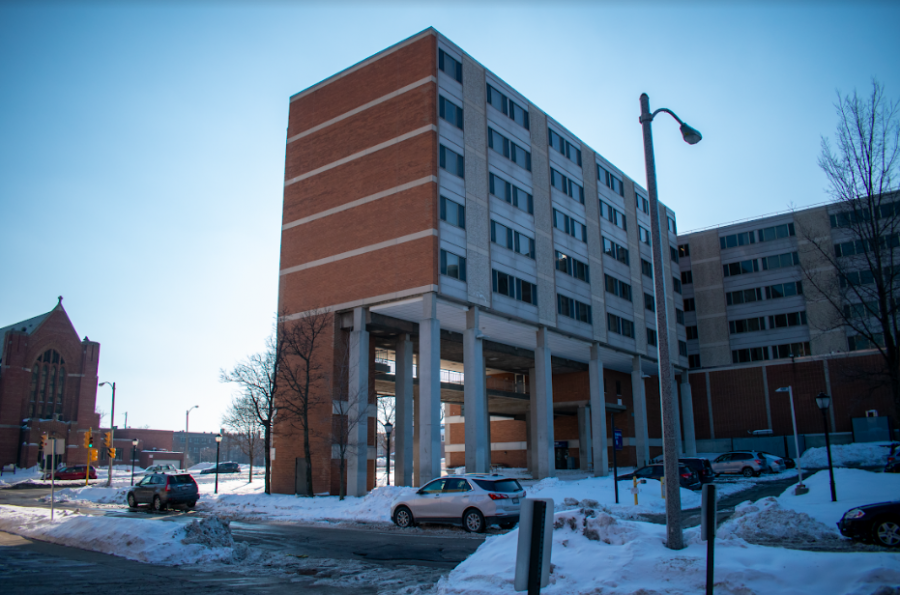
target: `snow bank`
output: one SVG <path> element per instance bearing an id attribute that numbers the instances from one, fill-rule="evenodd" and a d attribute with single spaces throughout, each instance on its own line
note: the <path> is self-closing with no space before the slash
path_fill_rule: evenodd
<path id="1" fill-rule="evenodd" d="M 100 504 L 126 504 L 127 493 L 131 490 L 130 486 L 126 487 L 111 487 L 89 486 L 91 487 L 71 488 L 58 489 L 55 494 L 56 503 L 89 502 Z M 50 502 L 50 496 L 45 496 L 39 500 L 43 502 Z"/>
<path id="2" fill-rule="evenodd" d="M 872 443 L 855 443 L 843 445 L 831 445 L 832 462 L 834 467 L 846 467 L 881 466 L 885 465 L 890 443 L 880 442 Z M 809 448 L 802 454 L 801 463 L 803 469 L 819 469 L 828 467 L 827 451 L 825 447 Z"/>
<path id="3" fill-rule="evenodd" d="M 805 513 L 783 508 L 776 498 L 770 497 L 752 504 L 744 503 L 735 508 L 735 512 L 719 530 L 719 536 L 723 538 L 738 537 L 755 543 L 766 542 L 778 542 L 778 544 L 835 542 L 839 539 L 836 527 L 825 525 Z"/>
<path id="4" fill-rule="evenodd" d="M 675 595 L 704 592 L 706 543 L 699 541 L 698 529 L 685 531 L 687 548 L 675 552 L 664 547 L 665 526 L 622 520 L 591 508 L 556 513 L 554 521 L 550 584 L 541 592 L 548 595 L 616 594 Z M 750 595 L 758 593 L 829 594 L 872 595 L 879 587 L 900 584 L 900 560 L 896 555 L 877 553 L 814 553 L 751 545 L 735 536 L 717 541 L 715 581 L 717 593 Z M 476 552 L 438 583 L 437 590 L 440 595 L 490 595 L 514 592 L 513 587 L 518 531 L 486 539 Z"/>
<path id="5" fill-rule="evenodd" d="M 563 481 L 556 477 L 544 479 L 532 486 L 526 488 L 527 497 L 546 498 L 553 498 L 556 511 L 582 506 L 595 507 L 602 506 L 605 510 L 615 511 L 616 515 L 633 517 L 640 514 L 665 512 L 665 501 L 661 495 L 661 483 L 656 480 L 647 480 L 646 484 L 638 484 L 638 505 L 634 506 L 634 497 L 631 492 L 633 485 L 632 480 L 618 481 L 619 497 L 619 505 L 615 504 L 615 495 L 612 477 L 598 477 L 572 481 Z M 681 509 L 687 509 L 700 506 L 701 500 L 700 493 L 681 488 Z"/>

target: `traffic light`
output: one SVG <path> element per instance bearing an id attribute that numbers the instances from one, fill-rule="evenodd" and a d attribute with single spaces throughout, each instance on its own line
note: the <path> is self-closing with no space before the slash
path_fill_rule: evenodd
<path id="1" fill-rule="evenodd" d="M 115 459 L 116 453 L 116 448 L 109 448 L 108 451 L 108 455 L 110 459 Z"/>
<path id="2" fill-rule="evenodd" d="M 84 447 L 87 448 L 92 448 L 93 446 L 92 441 L 93 443 L 92 436 L 92 432 L 90 429 L 85 432 L 84 441 Z"/>
<path id="3" fill-rule="evenodd" d="M 91 448 L 89 451 L 90 456 L 89 457 L 89 461 L 92 462 L 98 461 L 98 450 L 96 449 Z"/>
<path id="4" fill-rule="evenodd" d="M 41 450 L 46 453 L 48 450 L 49 443 L 48 440 L 48 435 L 49 434 L 45 433 L 41 435 Z"/>
<path id="5" fill-rule="evenodd" d="M 108 449 L 112 447 L 112 433 L 113 432 L 109 431 L 105 433 L 104 440 L 104 446 Z"/>

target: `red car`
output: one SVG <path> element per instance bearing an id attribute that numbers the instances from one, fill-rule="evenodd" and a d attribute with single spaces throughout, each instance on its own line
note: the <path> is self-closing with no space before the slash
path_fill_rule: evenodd
<path id="1" fill-rule="evenodd" d="M 57 470 L 55 471 L 55 480 L 84 480 L 86 473 L 86 465 L 76 465 Z M 89 479 L 97 479 L 96 469 L 91 465 L 89 473 Z M 44 476 L 44 480 L 49 480 L 52 476 L 48 471 Z"/>

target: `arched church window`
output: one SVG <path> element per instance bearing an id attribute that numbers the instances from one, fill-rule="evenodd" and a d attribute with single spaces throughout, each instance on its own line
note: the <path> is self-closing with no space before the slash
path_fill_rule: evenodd
<path id="1" fill-rule="evenodd" d="M 49 349 L 39 356 L 32 367 L 31 398 L 31 414 L 34 419 L 40 416 L 44 418 L 51 418 L 55 412 L 61 414 L 66 374 L 64 367 L 65 361 L 56 350 Z"/>
<path id="2" fill-rule="evenodd" d="M 66 370 L 62 365 L 59 369 L 59 377 L 57 387 L 57 393 L 55 403 L 55 413 L 61 417 L 63 412 L 62 407 L 62 402 L 64 393 L 66 378 Z"/>

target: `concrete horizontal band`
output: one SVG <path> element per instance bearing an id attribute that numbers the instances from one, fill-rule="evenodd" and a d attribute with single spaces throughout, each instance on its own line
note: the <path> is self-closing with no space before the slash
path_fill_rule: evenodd
<path id="1" fill-rule="evenodd" d="M 430 284 L 423 286 L 417 287 L 372 297 L 326 306 L 316 310 L 309 310 L 288 315 L 280 318 L 281 322 L 294 320 L 318 313 L 327 312 L 334 312 L 348 310 L 362 306 L 367 306 L 435 292 L 439 289 L 437 285 Z"/>
<path id="2" fill-rule="evenodd" d="M 338 116 L 286 139 L 288 144 L 362 112 L 368 109 L 430 82 L 436 83 L 437 79 L 433 76 L 429 76 L 422 79 L 353 109 Z"/>
<path id="3" fill-rule="evenodd" d="M 437 176 L 427 176 L 416 180 L 388 189 L 324 211 L 294 221 L 283 225 L 282 230 L 287 230 L 304 224 L 322 218 L 348 210 L 406 190 L 431 182 L 437 183 Z"/>
<path id="4" fill-rule="evenodd" d="M 340 457 L 341 444 L 332 444 L 332 460 L 340 460 L 341 456 Z M 376 460 L 376 446 L 367 445 L 367 460 Z M 349 460 L 355 453 L 355 448 L 348 445 L 345 448 L 344 459 Z"/>
<path id="5" fill-rule="evenodd" d="M 429 124 L 379 144 L 310 171 L 286 181 L 284 185 L 286 187 L 334 168 L 389 147 L 424 133 L 431 131 L 437 131 L 437 127 L 433 124 Z"/>
<path id="6" fill-rule="evenodd" d="M 285 275 L 345 259 L 404 243 L 431 236 L 438 236 L 438 231 L 432 228 L 411 234 L 342 253 L 314 261 L 280 270 L 280 275 Z"/>

